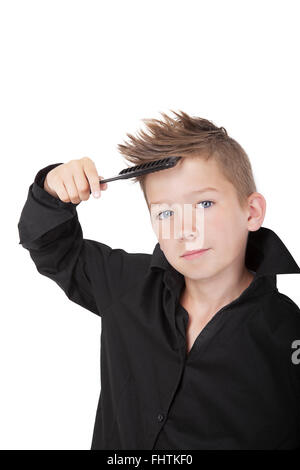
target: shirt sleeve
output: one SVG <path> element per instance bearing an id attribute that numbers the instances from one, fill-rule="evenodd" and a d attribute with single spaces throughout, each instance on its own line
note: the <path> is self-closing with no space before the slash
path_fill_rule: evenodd
<path id="1" fill-rule="evenodd" d="M 53 280 L 65 293 L 69 299 L 90 311 L 100 316 L 122 293 L 126 293 L 140 278 L 149 260 L 150 255 L 145 253 L 127 253 L 124 249 L 112 248 L 104 243 L 83 238 L 83 234 L 76 208 L 78 204 L 64 202 L 48 193 L 43 187 L 46 174 L 61 163 L 55 163 L 40 170 L 29 188 L 26 202 L 22 210 L 18 225 L 20 244 L 29 251 L 31 257 L 39 273 Z"/>

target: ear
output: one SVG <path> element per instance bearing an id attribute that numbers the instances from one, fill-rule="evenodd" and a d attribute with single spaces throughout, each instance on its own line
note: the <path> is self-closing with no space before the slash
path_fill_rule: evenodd
<path id="1" fill-rule="evenodd" d="M 255 231 L 259 229 L 263 223 L 265 217 L 266 207 L 266 201 L 263 195 L 257 192 L 253 192 L 248 198 L 248 231 Z"/>

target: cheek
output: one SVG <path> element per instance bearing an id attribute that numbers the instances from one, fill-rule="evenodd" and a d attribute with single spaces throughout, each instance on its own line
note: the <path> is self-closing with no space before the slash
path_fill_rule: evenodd
<path id="1" fill-rule="evenodd" d="M 245 230 L 241 220 L 237 217 L 234 217 L 230 214 L 226 214 L 228 215 L 217 220 L 213 226 L 213 235 L 212 237 L 216 242 L 217 249 L 222 251 L 224 255 L 226 254 L 230 257 L 235 256 L 239 251 L 243 243 L 243 239 L 245 232 Z"/>
<path id="2" fill-rule="evenodd" d="M 217 248 L 224 248 L 228 249 L 232 245 L 236 244 L 236 242 L 240 235 L 242 231 L 241 220 L 233 213 L 227 210 L 224 207 L 219 210 L 212 213 L 206 219 L 205 231 L 208 241 L 211 241 L 211 247 L 215 243 Z"/>
<path id="3" fill-rule="evenodd" d="M 175 227 L 174 220 L 169 220 L 157 221 L 152 221 L 152 227 L 160 244 L 161 244 L 165 241 L 174 240 L 175 236 L 175 233 L 179 233 L 175 230 Z"/>
<path id="4" fill-rule="evenodd" d="M 219 210 L 207 215 L 205 218 L 204 223 L 205 234 L 207 241 L 211 242 L 211 246 L 213 246 L 213 242 L 219 243 L 223 238 L 226 234 L 228 230 L 228 226 L 232 226 L 226 216 L 224 211 Z"/>

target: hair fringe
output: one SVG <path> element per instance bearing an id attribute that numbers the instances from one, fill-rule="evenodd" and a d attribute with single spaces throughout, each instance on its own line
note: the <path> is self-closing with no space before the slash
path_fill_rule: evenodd
<path id="1" fill-rule="evenodd" d="M 162 119 L 152 118 L 145 118 L 141 120 L 147 127 L 137 131 L 136 136 L 130 133 L 125 134 L 129 140 L 117 146 L 118 150 L 125 158 L 129 162 L 135 165 L 157 160 L 171 156 L 202 156 L 215 157 L 225 177 L 235 186 L 241 206 L 247 196 L 256 190 L 256 187 L 249 159 L 245 151 L 238 142 L 229 136 L 225 126 L 217 127 L 213 121 L 196 116 L 191 116 L 181 110 L 170 110 L 175 116 L 170 116 L 164 112 L 160 112 Z M 145 190 L 146 174 L 132 179 L 134 183 L 139 182 L 147 202 Z"/>

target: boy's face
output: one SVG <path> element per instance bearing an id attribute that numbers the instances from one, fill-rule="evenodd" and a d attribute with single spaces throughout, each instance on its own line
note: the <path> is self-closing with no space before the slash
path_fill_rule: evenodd
<path id="1" fill-rule="evenodd" d="M 145 186 L 152 226 L 165 256 L 171 265 L 182 274 L 192 279 L 210 278 L 235 263 L 238 268 L 244 262 L 244 258 L 247 241 L 248 231 L 247 221 L 250 214 L 248 205 L 243 210 L 239 204 L 235 187 L 223 176 L 213 157 L 208 160 L 195 157 L 187 157 L 181 159 L 174 168 L 163 171 L 147 174 Z M 208 249 L 199 256 L 192 259 L 188 259 L 182 256 L 186 251 Z M 218 191 L 208 190 L 201 193 L 200 190 L 208 187 L 214 188 Z"/>

